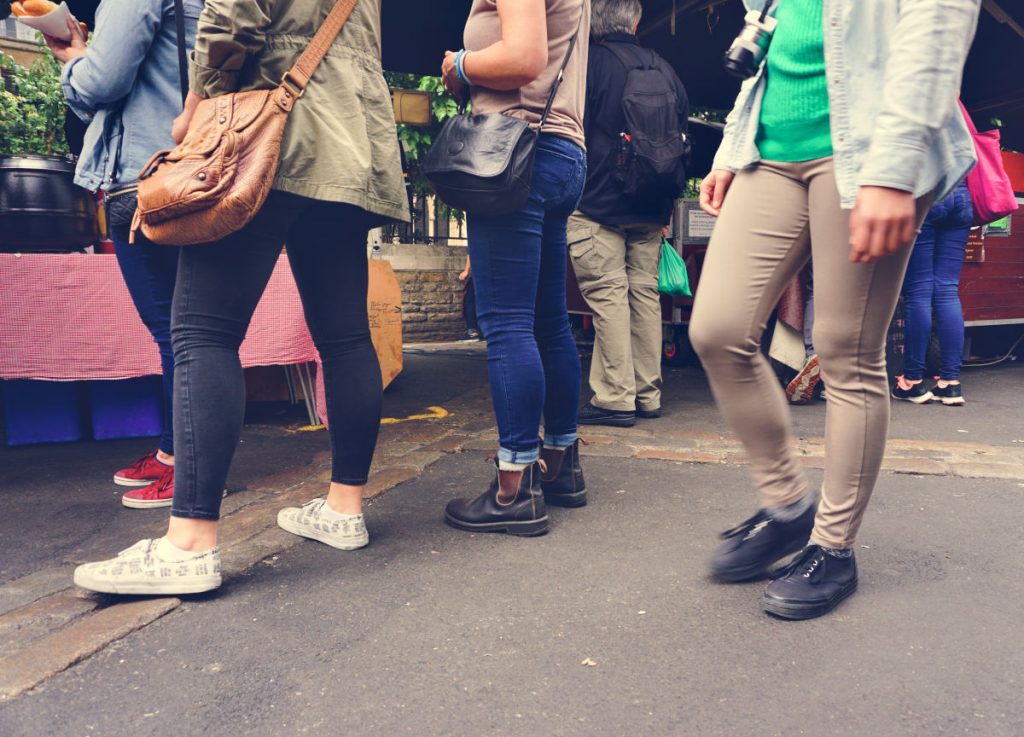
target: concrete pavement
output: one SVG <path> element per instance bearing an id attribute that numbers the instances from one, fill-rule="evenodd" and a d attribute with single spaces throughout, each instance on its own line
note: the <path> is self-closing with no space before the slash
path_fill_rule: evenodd
<path id="1" fill-rule="evenodd" d="M 481 451 L 494 448 L 482 357 L 469 348 L 414 357 L 388 400 L 395 420 L 442 405 L 449 417 L 385 425 L 372 491 L 387 491 L 369 502 L 370 549 L 348 554 L 294 539 L 272 527 L 277 507 L 322 494 L 326 438 L 267 425 L 265 446 L 273 475 L 240 477 L 237 507 L 225 523 L 226 554 L 233 577 L 219 594 L 203 597 L 128 602 L 67 591 L 67 570 L 75 555 L 43 553 L 33 574 L 0 577 L 0 690 L 37 688 L 0 706 L 0 735 L 63 734 L 468 734 L 651 734 L 1018 735 L 1024 733 L 1024 709 L 1017 703 L 1023 660 L 1016 620 L 1024 598 L 1018 513 L 1024 484 L 1024 403 L 1019 365 L 972 371 L 965 376 L 966 409 L 896 406 L 891 453 L 858 550 L 863 589 L 830 618 L 797 625 L 769 620 L 757 608 L 762 583 L 727 588 L 707 581 L 703 564 L 718 531 L 748 516 L 754 505 L 739 449 L 718 418 L 700 372 L 682 369 L 667 373 L 666 417 L 626 430 L 588 430 L 585 462 L 594 502 L 583 511 L 554 511 L 552 534 L 537 541 L 466 535 L 440 525 L 440 509 L 456 493 L 475 493 L 489 478 Z M 802 451 L 813 475 L 822 461 L 823 404 L 793 409 Z M 104 556 L 134 541 L 135 527 L 87 537 Z M 159 528 L 164 516 L 109 508 L 104 518 Z M 25 503 L 0 542 L 15 539 L 22 522 L 45 526 Z M 17 571 L 31 570 L 33 556 L 22 551 Z M 1 470 L 3 496 L 13 492 Z"/>

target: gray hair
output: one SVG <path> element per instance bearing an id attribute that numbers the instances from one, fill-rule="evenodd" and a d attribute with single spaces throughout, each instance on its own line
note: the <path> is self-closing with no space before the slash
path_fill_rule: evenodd
<path id="1" fill-rule="evenodd" d="M 591 34 L 593 38 L 600 39 L 616 32 L 632 34 L 642 15 L 642 8 L 640 0 L 592 0 Z"/>

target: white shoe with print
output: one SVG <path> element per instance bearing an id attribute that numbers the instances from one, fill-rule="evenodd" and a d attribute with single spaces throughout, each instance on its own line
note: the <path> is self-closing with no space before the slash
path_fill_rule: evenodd
<path id="1" fill-rule="evenodd" d="M 363 515 L 339 515 L 326 506 L 326 497 L 321 497 L 312 500 L 301 507 L 291 507 L 280 510 L 277 521 L 281 528 L 293 534 L 319 541 L 335 548 L 343 550 L 355 550 L 366 546 L 370 542 Z"/>
<path id="2" fill-rule="evenodd" d="M 146 595 L 170 595 L 200 593 L 218 588 L 222 582 L 220 554 L 218 549 L 197 553 L 165 553 L 167 546 L 160 546 L 162 538 L 142 540 L 121 552 L 113 559 L 80 565 L 74 571 L 74 583 L 81 588 L 103 593 Z"/>

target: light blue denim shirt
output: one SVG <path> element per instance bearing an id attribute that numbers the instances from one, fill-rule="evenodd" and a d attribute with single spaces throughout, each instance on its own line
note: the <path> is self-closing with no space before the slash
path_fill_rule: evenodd
<path id="1" fill-rule="evenodd" d="M 171 124 L 182 108 L 174 6 L 174 0 L 102 0 L 96 13 L 96 28 L 86 54 L 66 64 L 62 73 L 62 85 L 67 104 L 78 117 L 89 124 L 75 177 L 75 183 L 91 191 L 113 189 L 136 181 L 140 170 L 156 150 L 173 147 Z M 184 0 L 186 41 L 189 53 L 194 43 L 197 20 L 203 5 L 202 0 Z M 120 142 L 120 160 L 115 160 Z"/>
<path id="2" fill-rule="evenodd" d="M 823 0 L 824 45 L 836 179 L 843 209 L 853 208 L 859 186 L 886 186 L 921 196 L 933 191 L 938 199 L 946 195 L 976 162 L 973 141 L 957 107 L 963 66 L 976 29 L 981 0 Z M 714 168 L 736 171 L 756 164 L 761 159 L 755 141 L 765 84 L 763 66 L 756 76 L 744 82 L 726 124 L 723 140 L 715 159 Z M 766 0 L 745 0 L 748 9 L 761 10 Z"/>

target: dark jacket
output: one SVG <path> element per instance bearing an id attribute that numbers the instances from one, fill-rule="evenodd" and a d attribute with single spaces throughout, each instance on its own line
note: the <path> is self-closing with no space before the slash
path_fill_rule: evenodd
<path id="1" fill-rule="evenodd" d="M 605 45 L 617 44 L 635 57 L 637 66 L 649 62 L 653 55 L 670 84 L 674 84 L 679 102 L 680 130 L 684 130 L 689 111 L 687 96 L 681 81 L 667 62 L 652 51 L 640 46 L 635 36 L 623 33 L 614 33 L 599 41 L 591 41 L 588 68 L 586 110 L 584 120 L 588 169 L 585 189 L 579 208 L 589 218 L 605 225 L 616 225 L 648 223 L 661 225 L 668 224 L 674 201 L 669 199 L 640 202 L 626 200 L 620 186 L 613 178 L 614 155 L 619 133 L 625 125 L 622 109 L 622 98 L 629 69 Z"/>

